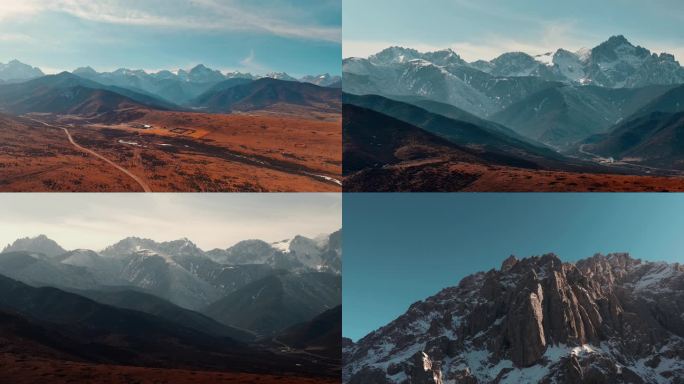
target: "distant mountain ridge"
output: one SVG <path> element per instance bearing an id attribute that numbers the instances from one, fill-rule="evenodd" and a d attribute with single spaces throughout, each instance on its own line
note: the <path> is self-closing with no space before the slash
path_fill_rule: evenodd
<path id="1" fill-rule="evenodd" d="M 22 114 L 32 112 L 91 115 L 95 116 L 110 113 L 129 108 L 150 108 L 163 110 L 180 109 L 176 105 L 150 95 L 124 88 L 103 85 L 67 72 L 40 77 L 25 82 L 8 84 L 0 86 L 0 109 L 15 114 Z"/>
<path id="2" fill-rule="evenodd" d="M 341 93 L 340 88 L 323 87 L 309 83 L 303 83 L 270 78 L 264 78 L 242 84 L 229 80 L 216 85 L 190 102 L 193 107 L 214 113 L 229 113 L 235 111 L 246 111 L 262 109 L 280 104 L 285 104 L 306 107 L 311 107 L 329 112 L 339 112 Z"/>
<path id="3" fill-rule="evenodd" d="M 28 65 L 16 60 L 12 60 L 6 64 L 0 63 L 0 82 L 15 82 L 28 80 L 39 77 L 44 76 L 44 73 L 39 68 Z"/>
<path id="4" fill-rule="evenodd" d="M 67 251 L 54 241 L 44 235 L 40 235 L 32 238 L 29 237 L 18 239 L 12 243 L 4 247 L 1 253 L 24 251 L 40 253 L 50 257 L 61 255 L 67 252 Z"/>
<path id="5" fill-rule="evenodd" d="M 274 72 L 263 75 L 256 75 L 249 73 L 235 72 L 224 72 L 209 68 L 201 63 L 190 69 L 166 70 L 151 72 L 140 69 L 132 69 L 122 68 L 109 72 L 99 72 L 89 66 L 76 68 L 71 73 L 80 77 L 97 82 L 103 85 L 120 87 L 139 92 L 152 94 L 169 102 L 177 104 L 184 104 L 205 92 L 215 85 L 226 80 L 235 79 L 241 79 L 251 81 L 263 78 L 270 78 L 287 81 L 309 83 L 324 87 L 338 87 L 341 83 L 341 76 L 334 76 L 327 73 L 318 75 L 307 75 L 297 79 L 283 72 Z M 0 83 L 13 83 L 22 82 L 45 76 L 40 69 L 15 60 L 6 64 L 0 63 Z"/>
<path id="6" fill-rule="evenodd" d="M 259 241 L 243 242 L 227 250 L 203 251 L 188 239 L 183 239 L 159 243 L 152 240 L 133 237 L 126 238 L 98 252 L 83 249 L 66 251 L 43 235 L 33 238 L 21 239 L 6 247 L 0 255 L 0 274 L 36 286 L 52 286 L 66 289 L 87 290 L 109 289 L 113 287 L 128 287 L 141 290 L 169 301 L 184 308 L 199 310 L 228 295 L 236 292 L 248 285 L 276 274 L 287 274 L 296 282 L 304 274 L 311 272 L 327 274 L 338 280 L 341 269 L 341 245 L 339 239 L 341 232 L 315 239 L 296 236 L 284 246 Z M 300 317 L 292 321 L 302 321 Z"/>
<path id="7" fill-rule="evenodd" d="M 339 111 L 341 78 L 327 74 L 297 79 L 283 73 L 273 73 L 263 77 L 235 72 L 225 73 L 199 65 L 188 71 L 180 70 L 175 73 L 168 71 L 149 73 L 142 70 L 119 69 L 113 72 L 100 73 L 89 67 L 79 68 L 72 73 L 64 72 L 53 75 L 35 75 L 20 81 L 5 81 L 0 78 L 0 111 L 17 115 L 34 112 L 87 116 L 105 122 L 116 122 L 140 116 L 142 110 L 147 109 L 181 111 L 200 111 L 216 113 L 226 113 L 273 108 L 277 111 L 301 114 L 307 111 L 320 111 L 331 113 Z"/>
<path id="8" fill-rule="evenodd" d="M 616 35 L 590 50 L 584 49 L 574 52 L 560 48 L 554 53 L 548 53 L 534 56 L 521 52 L 507 52 L 490 61 L 479 60 L 471 63 L 466 62 L 457 53 L 450 49 L 439 51 L 422 53 L 414 49 L 399 47 L 390 47 L 366 59 L 354 58 L 345 59 L 344 72 L 363 74 L 360 69 L 368 63 L 377 67 L 407 64 L 412 62 L 424 65 L 434 65 L 456 74 L 458 67 L 468 67 L 498 77 L 537 77 L 550 81 L 559 81 L 571 84 L 594 85 L 613 88 L 629 87 L 634 88 L 649 85 L 670 85 L 684 83 L 684 68 L 677 62 L 672 54 L 664 53 L 656 54 L 643 47 L 634 45 L 621 35 Z"/>

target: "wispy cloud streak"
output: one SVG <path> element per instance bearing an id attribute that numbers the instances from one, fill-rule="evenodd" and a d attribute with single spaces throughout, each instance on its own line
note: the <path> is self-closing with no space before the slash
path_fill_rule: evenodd
<path id="1" fill-rule="evenodd" d="M 125 0 L 105 0 L 101 1 L 83 0 L 4 0 L 0 10 L 0 20 L 36 14 L 44 12 L 56 12 L 68 14 L 81 19 L 93 22 L 154 28 L 185 29 L 212 31 L 252 31 L 289 38 L 335 42 L 341 42 L 341 26 L 323 26 L 312 23 L 303 23 L 275 13 L 249 7 L 235 1 L 195 0 L 187 1 L 173 0 L 161 1 L 157 0 L 144 2 Z"/>

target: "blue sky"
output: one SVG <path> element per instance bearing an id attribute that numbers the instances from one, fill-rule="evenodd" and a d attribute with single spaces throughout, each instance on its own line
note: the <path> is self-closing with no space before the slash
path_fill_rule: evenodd
<path id="1" fill-rule="evenodd" d="M 511 254 L 522 257 L 553 252 L 567 262 L 589 257 L 596 253 L 629 252 L 636 258 L 684 263 L 684 194 L 548 194 L 470 194 L 466 193 L 450 194 L 349 194 L 343 197 L 344 254 L 343 275 L 343 334 L 355 340 L 389 322 L 407 310 L 410 304 L 436 293 L 443 288 L 455 285 L 464 277 L 475 272 L 500 267 L 502 261 Z"/>
<path id="2" fill-rule="evenodd" d="M 681 31 L 684 20 L 684 2 L 680 0 L 584 0 L 562 1 L 536 0 L 431 0 L 427 2 L 412 0 L 344 0 L 343 18 L 344 57 L 354 56 L 365 57 L 390 45 L 410 46 L 423 51 L 451 47 L 466 60 L 491 59 L 506 51 L 521 51 L 533 54 L 540 54 L 562 47 L 571 50 L 597 45 L 612 35 L 623 34 L 633 43 L 657 52 L 666 51 L 673 54 L 681 62 L 684 58 L 684 35 Z"/>
<path id="3" fill-rule="evenodd" d="M 122 67 L 151 70 L 189 68 L 200 63 L 216 69 L 248 71 L 261 74 L 272 71 L 283 71 L 296 75 L 340 72 L 341 38 L 341 0 L 67 0 L 3 0 L 0 9 L 0 62 L 5 62 L 15 58 L 51 73 L 88 65 L 98 70 L 112 70 Z"/>

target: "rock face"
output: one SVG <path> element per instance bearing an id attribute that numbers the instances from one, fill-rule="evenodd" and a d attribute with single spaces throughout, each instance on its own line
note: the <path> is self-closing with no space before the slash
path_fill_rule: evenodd
<path id="1" fill-rule="evenodd" d="M 260 240 L 248 240 L 242 241 L 225 250 L 217 249 L 207 252 L 207 256 L 217 262 L 230 265 L 253 264 L 266 265 L 276 269 L 281 269 L 303 271 L 316 271 L 329 272 L 337 274 L 341 274 L 341 230 L 312 240 L 303 236 L 296 236 L 291 239 L 286 239 L 270 244 Z"/>
<path id="2" fill-rule="evenodd" d="M 1 252 L 4 253 L 22 251 L 39 253 L 49 257 L 54 257 L 68 252 L 65 250 L 55 242 L 44 235 L 40 235 L 33 238 L 25 237 L 27 238 L 18 239 L 11 244 L 6 246 Z"/>
<path id="3" fill-rule="evenodd" d="M 413 304 L 405 314 L 355 343 L 347 340 L 344 349 L 345 364 L 343 378 L 344 383 L 655 383 L 684 383 L 684 266 L 677 264 L 642 262 L 625 254 L 597 255 L 574 264 L 564 263 L 554 254 L 518 260 L 511 256 L 503 262 L 501 269 L 478 273 L 462 280 L 458 286 L 445 289 L 426 300 Z"/>

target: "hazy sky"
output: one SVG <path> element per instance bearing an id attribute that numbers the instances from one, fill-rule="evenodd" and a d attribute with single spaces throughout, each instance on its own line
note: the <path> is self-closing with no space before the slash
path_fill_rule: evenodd
<path id="1" fill-rule="evenodd" d="M 339 194 L 294 193 L 290 194 L 267 193 L 187 194 L 123 194 L 108 193 L 82 194 L 47 194 L 0 194 L 0 248 L 20 237 L 33 237 L 43 233 L 67 249 L 85 248 L 99 250 L 129 236 L 135 236 L 165 241 L 187 237 L 203 249 L 226 248 L 241 240 L 258 239 L 273 242 L 293 237 L 298 234 L 310 237 L 333 232 L 341 228 L 341 199 Z"/>
<path id="2" fill-rule="evenodd" d="M 566 262 L 589 257 L 598 252 L 604 253 L 628 251 L 636 258 L 684 263 L 684 194 L 619 193 L 563 194 L 546 193 L 538 194 L 470 194 L 466 193 L 448 194 L 423 193 L 401 194 L 351 194 L 344 195 L 343 334 L 356 340 L 407 311 L 410 304 L 434 294 L 443 288 L 455 285 L 464 277 L 475 272 L 500 267 L 502 261 L 511 254 L 522 257 L 553 252 Z"/>
<path id="3" fill-rule="evenodd" d="M 328 72 L 336 74 L 340 72 L 341 38 L 341 0 L 27 0 L 2 0 L 0 7 L 0 62 L 5 62 L 15 58 L 51 73 L 89 65 L 100 71 L 121 68 L 156 70 L 186 68 L 202 63 L 216 69 L 249 71 L 261 74 L 272 71 L 284 71 L 296 75 Z"/>
<path id="4" fill-rule="evenodd" d="M 624 34 L 632 43 L 657 52 L 666 51 L 675 55 L 678 60 L 684 60 L 684 35 L 681 31 L 684 24 L 684 0 L 584 0 L 562 1 L 536 0 L 432 0 L 428 2 L 413 0 L 344 0 L 343 16 L 344 57 L 354 56 L 365 57 L 391 45 L 409 46 L 423 51 L 452 48 L 466 60 L 491 59 L 506 51 L 522 51 L 532 54 L 540 54 L 562 48 L 574 50 L 584 47 L 594 47 L 612 35 Z"/>

